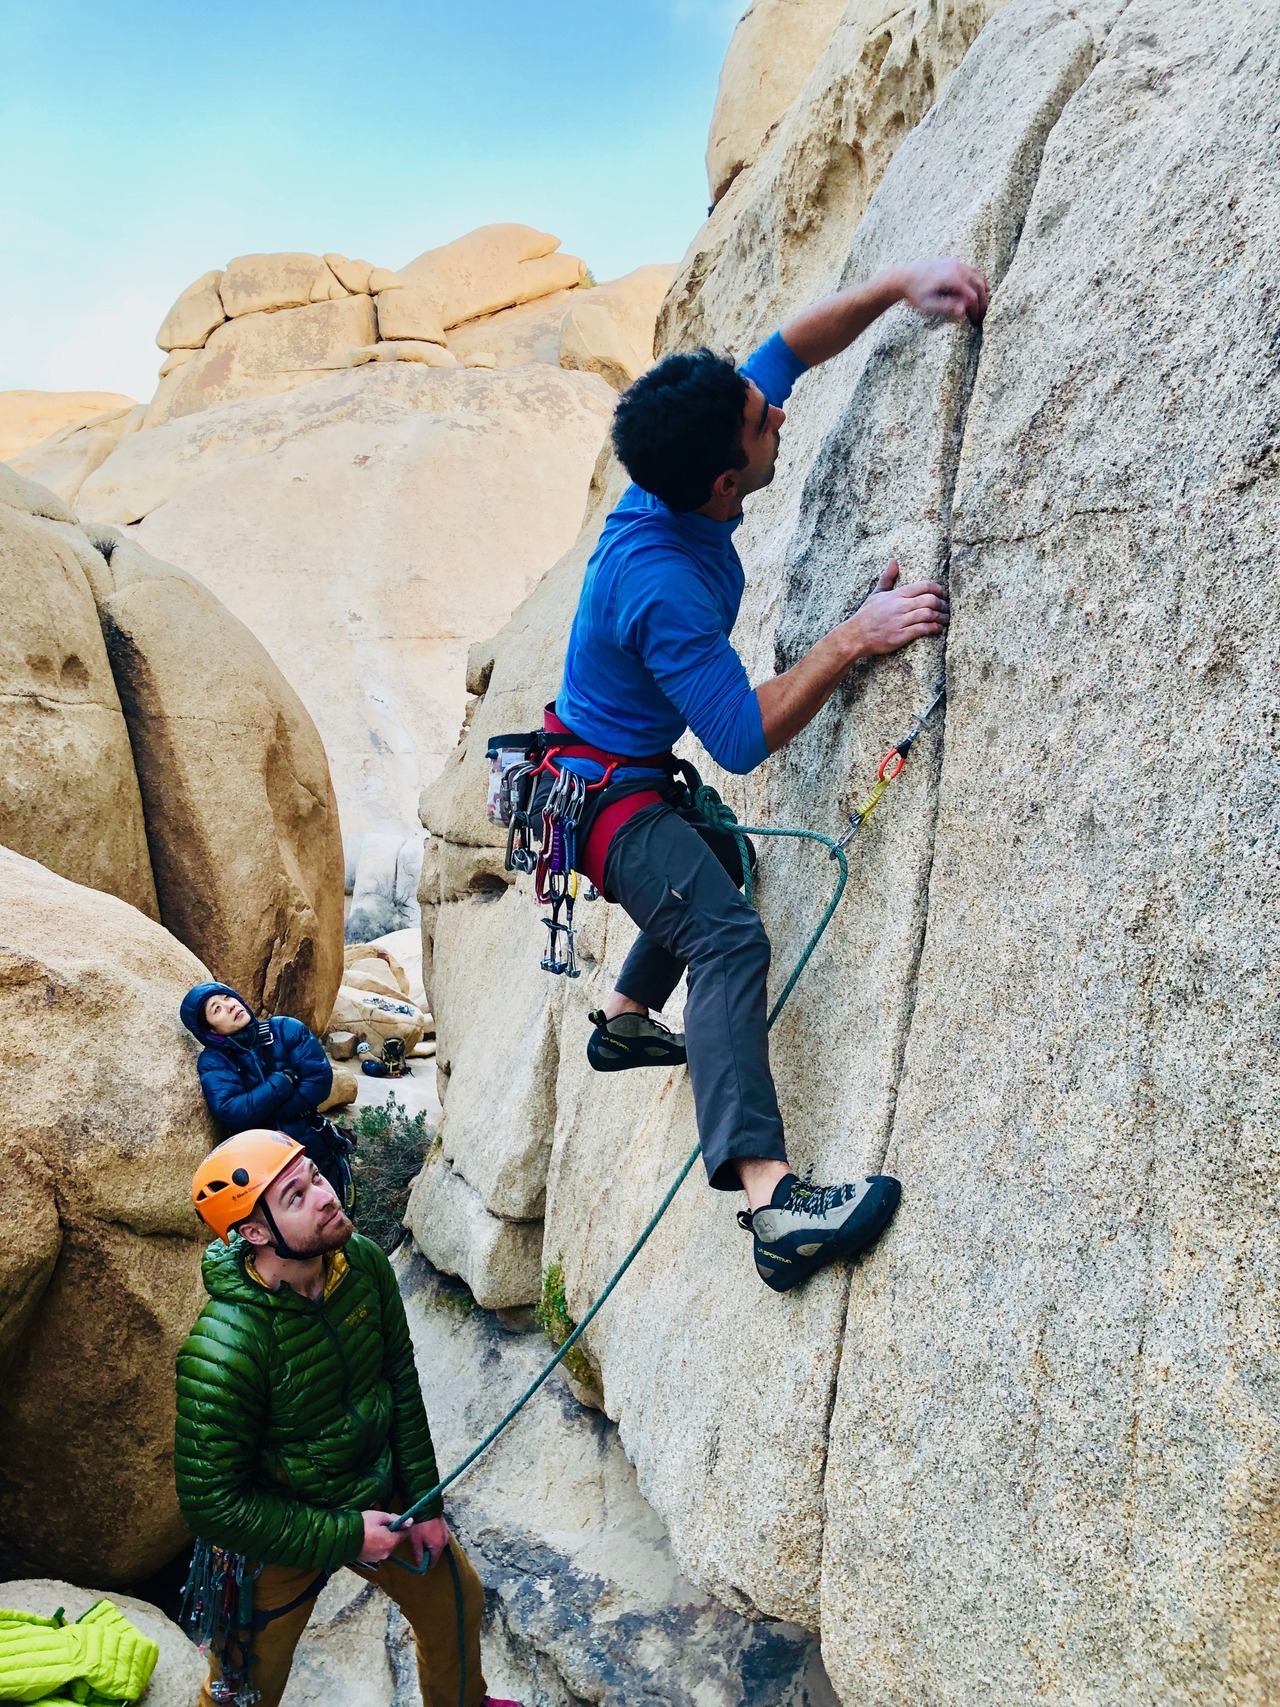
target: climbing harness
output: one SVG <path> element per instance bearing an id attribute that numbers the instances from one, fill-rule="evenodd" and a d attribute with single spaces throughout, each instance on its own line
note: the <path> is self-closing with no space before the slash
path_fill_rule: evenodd
<path id="1" fill-rule="evenodd" d="M 939 679 L 929 706 L 915 719 L 907 735 L 888 752 L 878 768 L 877 783 L 868 799 L 851 814 L 851 829 L 838 839 L 817 831 L 796 827 L 742 825 L 714 788 L 702 783 L 695 792 L 694 804 L 710 828 L 732 835 L 742 862 L 744 897 L 750 902 L 754 896 L 748 836 L 764 836 L 807 841 L 825 846 L 838 867 L 837 879 L 824 912 L 810 934 L 768 1015 L 767 1026 L 772 1029 L 838 908 L 848 882 L 849 870 L 846 849 L 891 782 L 904 770 L 911 749 L 945 696 L 945 682 Z M 489 1449 L 522 1410 L 587 1331 L 654 1232 L 699 1158 L 701 1145 L 694 1146 L 658 1206 L 592 1305 L 530 1384 L 472 1450 L 455 1467 L 390 1526 L 393 1530 L 406 1528 Z M 509 743 L 522 737 L 499 737 Z"/>

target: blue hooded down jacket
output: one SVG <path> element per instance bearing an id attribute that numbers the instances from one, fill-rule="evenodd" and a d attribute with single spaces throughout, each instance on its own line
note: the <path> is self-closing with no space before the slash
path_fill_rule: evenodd
<path id="1" fill-rule="evenodd" d="M 207 982 L 196 985 L 183 999 L 180 1010 L 183 1024 L 203 1046 L 197 1065 L 203 1093 L 213 1114 L 230 1136 L 251 1128 L 281 1130 L 308 1148 L 318 1166 L 325 1168 L 315 1140 L 326 1132 L 326 1122 L 315 1111 L 332 1091 L 333 1071 L 318 1039 L 302 1021 L 286 1016 L 271 1019 L 268 1040 L 247 1002 L 226 984 Z M 239 1032 L 226 1038 L 206 1027 L 203 1006 L 214 993 L 230 994 L 251 1013 L 250 1022 Z M 328 1138 L 320 1144 L 327 1160 Z"/>

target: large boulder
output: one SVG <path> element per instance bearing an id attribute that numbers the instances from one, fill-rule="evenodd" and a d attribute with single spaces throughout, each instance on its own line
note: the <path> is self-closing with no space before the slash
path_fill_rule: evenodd
<path id="1" fill-rule="evenodd" d="M 262 647 L 203 586 L 112 529 L 80 526 L 54 494 L 0 465 L 0 577 L 10 618 L 0 650 L 0 667 L 13 692 L 0 702 L 0 832 L 6 844 L 69 878 L 114 893 L 156 918 L 254 1004 L 316 1022 L 327 1015 L 341 974 L 343 869 L 340 830 L 325 755 L 313 724 Z"/>
<path id="2" fill-rule="evenodd" d="M 308 253 L 290 252 L 248 254 L 232 259 L 216 281 L 216 287 L 226 315 L 231 318 L 303 306 L 320 300 L 316 289 L 317 281 L 323 281 L 327 298 L 330 270 L 322 257 Z"/>
<path id="3" fill-rule="evenodd" d="M 741 171 L 754 162 L 764 141 L 798 94 L 848 6 L 848 0 L 753 0 L 737 25 L 722 67 L 706 153 L 707 182 L 713 204 L 718 202 Z"/>
<path id="4" fill-rule="evenodd" d="M 84 480 L 106 460 L 123 438 L 141 428 L 148 412 L 148 405 L 136 404 L 102 412 L 60 428 L 27 449 L 16 452 L 7 459 L 12 470 L 48 488 L 72 506 Z"/>
<path id="5" fill-rule="evenodd" d="M 54 392 L 31 390 L 0 391 L 0 461 L 10 462 L 16 454 L 28 449 L 53 434 L 90 418 L 131 408 L 134 400 L 121 394 L 102 392 Z"/>
<path id="6" fill-rule="evenodd" d="M 324 1023 L 341 976 L 343 881 L 341 832 L 326 756 L 314 724 L 258 640 L 195 577 L 152 557 L 127 536 L 97 528 L 102 559 L 98 609 L 129 732 L 142 798 L 161 917 L 168 928 L 260 1011 L 292 1014 L 313 1026 Z"/>
<path id="7" fill-rule="evenodd" d="M 185 1538 L 172 1478 L 173 1360 L 203 1298 L 199 1272 L 202 1238 L 190 1201 L 190 1175 L 216 1137 L 195 1074 L 195 1048 L 177 1017 L 182 995 L 206 973 L 199 960 L 158 925 L 115 897 L 72 883 L 16 853 L 0 848 L 0 1082 L 5 1180 L 0 1280 L 0 1569 L 51 1572 L 102 1585 L 133 1581 L 168 1561 Z"/>
<path id="8" fill-rule="evenodd" d="M 457 739 L 469 644 L 499 625 L 574 535 L 615 396 L 599 377 L 542 367 L 493 373 L 393 362 L 333 374 L 298 392 L 211 409 L 129 437 L 79 491 L 81 514 L 137 527 L 140 543 L 190 570 L 258 637 L 306 705 L 324 742 L 336 784 L 352 871 L 365 833 L 393 834 L 398 847 L 417 824 L 417 796 Z M 407 920 L 378 917 L 367 934 L 376 935 Z"/>
<path id="9" fill-rule="evenodd" d="M 658 349 L 707 343 L 744 357 L 760 328 L 777 325 L 798 304 L 829 292 L 842 272 L 855 228 L 903 137 L 927 114 L 982 26 L 1005 0 L 849 0 L 821 57 L 822 73 L 801 85 L 758 148 L 752 165 L 738 172 L 687 251 L 659 321 Z M 752 63 L 757 26 L 766 50 L 774 29 L 805 29 L 802 14 L 830 13 L 821 0 L 775 1 L 744 19 L 741 45 Z M 757 97 L 742 87 L 732 104 L 722 88 L 722 110 L 754 111 Z M 926 249 L 938 246 L 921 232 Z"/>
<path id="10" fill-rule="evenodd" d="M 149 1601 L 114 1592 L 109 1599 L 143 1635 L 155 1642 L 161 1651 L 149 1684 L 140 1701 L 142 1707 L 190 1707 L 205 1680 L 209 1667 L 197 1648 L 176 1624 Z M 68 1621 L 74 1623 L 102 1597 L 98 1593 L 58 1580 L 40 1578 L 0 1582 L 0 1606 L 53 1617 L 60 1608 Z"/>
<path id="11" fill-rule="evenodd" d="M 617 389 L 624 389 L 653 362 L 654 327 L 658 311 L 675 275 L 675 268 L 664 266 L 642 267 L 618 280 L 574 294 L 560 324 L 558 358 L 562 367 L 598 373 Z"/>
<path id="12" fill-rule="evenodd" d="M 85 561 L 96 555 L 53 495 L 12 475 L 0 482 L 0 603 L 4 611 L 0 649 L 0 841 L 73 880 L 118 895 L 155 919 L 158 911 L 133 751 L 107 654 Z M 52 516 L 31 513 L 32 508 L 55 511 Z"/>
<path id="13" fill-rule="evenodd" d="M 779 1299 L 760 1286 L 730 1208 L 690 1181 L 587 1337 L 610 1411 L 684 1569 L 727 1599 L 819 1630 L 828 1670 L 845 1704 L 1266 1703 L 1278 1693 L 1271 1506 L 1280 1378 L 1270 1306 L 1279 1259 L 1273 1040 L 1279 798 L 1260 732 L 1275 720 L 1274 365 L 1254 293 L 1276 271 L 1280 202 L 1270 122 L 1276 54 L 1248 0 L 1204 8 L 1188 0 L 1012 0 L 1008 6 L 850 7 L 806 89 L 723 200 L 667 304 L 666 339 L 747 350 L 811 294 L 931 250 L 965 253 L 993 279 L 986 328 L 927 327 L 900 309 L 792 396 L 778 477 L 739 532 L 749 588 L 737 635 L 755 679 L 788 665 L 849 610 L 894 552 L 909 575 L 950 575 L 953 621 L 946 641 L 858 670 L 814 726 L 752 779 L 722 782 L 746 820 L 837 828 L 946 665 L 947 713 L 855 847 L 854 894 L 833 923 L 774 1035 L 774 1063 L 794 1161 L 828 1179 L 886 1166 L 905 1181 L 897 1222 L 868 1260 Z M 527 723 L 554 686 L 589 534 L 474 662 L 475 705 L 462 746 L 425 802 L 424 962 L 440 1039 L 446 1160 L 488 1212 L 519 1157 L 480 1130 L 475 1114 L 501 1060 L 528 1074 L 547 1151 L 543 1261 L 562 1256 L 571 1315 L 598 1296 L 696 1137 L 684 1073 L 592 1078 L 582 1058 L 587 1012 L 611 985 L 632 933 L 617 911 L 590 920 L 581 981 L 527 989 L 537 916 L 521 885 L 506 888 L 482 809 L 485 738 Z M 809 852 L 768 847 L 758 896 L 783 974 L 821 911 L 830 865 Z M 509 991 L 500 1047 L 481 1048 L 493 988 Z"/>
<path id="14" fill-rule="evenodd" d="M 445 328 L 590 281 L 583 261 L 559 251 L 559 238 L 516 223 L 483 226 L 443 246 L 426 251 L 398 270 L 406 285 L 419 288 L 436 303 Z"/>
<path id="15" fill-rule="evenodd" d="M 183 290 L 156 334 L 156 343 L 163 351 L 202 349 L 210 334 L 228 317 L 219 292 L 219 286 L 226 275 L 220 270 L 210 270 Z"/>
<path id="16" fill-rule="evenodd" d="M 371 343 L 377 334 L 374 307 L 369 296 L 342 294 L 342 299 L 260 313 L 243 313 L 212 330 L 200 352 L 164 377 L 148 410 L 145 425 L 150 430 L 168 421 L 241 399 L 291 391 L 344 364 L 351 351 Z"/>

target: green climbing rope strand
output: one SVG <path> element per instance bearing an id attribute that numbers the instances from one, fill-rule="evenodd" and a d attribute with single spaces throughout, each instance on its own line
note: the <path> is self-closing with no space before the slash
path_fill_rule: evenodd
<path id="1" fill-rule="evenodd" d="M 532 1382 L 474 1448 L 447 1476 L 399 1517 L 392 1529 L 402 1529 L 416 1521 L 420 1513 L 454 1483 L 500 1436 L 583 1336 L 658 1226 L 700 1156 L 700 1146 L 695 1146 L 651 1217 L 594 1303 Z M 732 834 L 738 849 L 744 878 L 743 889 L 747 901 L 753 901 L 753 885 L 746 840 L 747 836 L 769 836 L 818 842 L 827 847 L 839 866 L 835 889 L 819 922 L 811 934 L 767 1019 L 769 1029 L 775 1023 L 836 911 L 848 882 L 848 860 L 835 838 L 807 829 L 740 825 L 732 811 L 713 788 L 704 784 L 696 791 L 695 805 L 710 827 Z"/>

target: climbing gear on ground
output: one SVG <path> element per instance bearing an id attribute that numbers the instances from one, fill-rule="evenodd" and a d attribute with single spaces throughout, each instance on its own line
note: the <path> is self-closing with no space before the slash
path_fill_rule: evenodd
<path id="1" fill-rule="evenodd" d="M 753 1233 L 755 1265 L 761 1278 L 773 1291 L 784 1292 L 806 1281 L 817 1269 L 834 1261 L 856 1259 L 876 1241 L 890 1222 L 901 1198 L 900 1182 L 888 1175 L 872 1175 L 854 1183 L 823 1187 L 802 1182 L 793 1172 L 778 1183 L 769 1205 L 754 1212 L 738 1211 L 738 1225 Z"/>
<path id="2" fill-rule="evenodd" d="M 231 1552 L 197 1539 L 183 1593 L 179 1622 L 202 1653 L 217 1659 L 221 1676 L 210 1685 L 210 1695 L 222 1707 L 253 1707 L 260 1697 L 249 1676 L 253 1665 L 252 1636 L 254 1630 L 253 1585 L 262 1567 L 252 1568 L 242 1554 Z"/>
<path id="3" fill-rule="evenodd" d="M 78 1620 L 68 1623 L 61 1607 L 50 1617 L 20 1610 L 0 1609 L 0 1700 L 44 1703 L 49 1707 L 124 1707 L 138 1700 L 148 1685 L 159 1656 L 159 1645 L 136 1628 L 109 1598 L 96 1601 Z"/>
<path id="4" fill-rule="evenodd" d="M 240 1133 L 217 1146 L 199 1163 L 192 1181 L 192 1197 L 197 1213 L 219 1238 L 226 1240 L 233 1228 L 251 1214 L 263 1192 L 305 1149 L 295 1140 L 277 1131 L 253 1130 Z"/>
<path id="5" fill-rule="evenodd" d="M 685 1064 L 687 1058 L 683 1034 L 673 1032 L 659 1021 L 643 1015 L 627 1012 L 608 1019 L 600 1009 L 588 1015 L 595 1028 L 587 1044 L 587 1060 L 597 1072 L 610 1072 L 642 1067 L 668 1067 Z"/>
<path id="6" fill-rule="evenodd" d="M 850 827 L 840 838 L 839 845 L 842 849 L 847 848 L 883 797 L 891 782 L 897 778 L 905 767 L 912 747 L 946 697 L 945 678 L 940 677 L 934 686 L 933 696 L 927 708 L 916 717 L 908 733 L 885 754 L 877 768 L 877 780 L 867 795 L 854 809 L 850 816 Z"/>
<path id="7" fill-rule="evenodd" d="M 395 1036 L 388 1036 L 383 1043 L 383 1057 L 390 1077 L 403 1077 L 408 1071 L 404 1040 Z"/>

